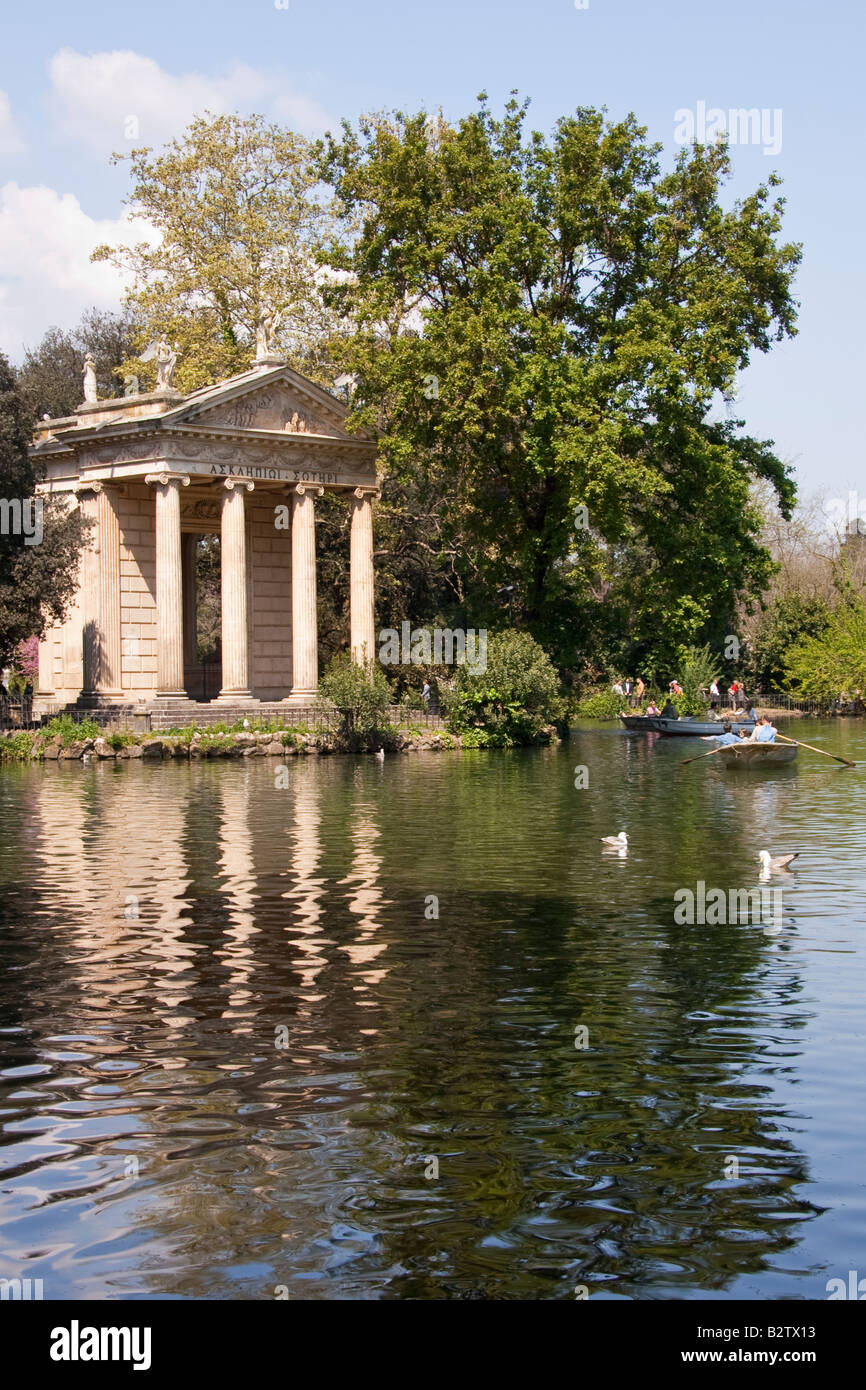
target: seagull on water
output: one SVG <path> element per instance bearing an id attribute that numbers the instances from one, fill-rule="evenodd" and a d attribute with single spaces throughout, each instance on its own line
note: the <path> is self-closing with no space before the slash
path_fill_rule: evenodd
<path id="1" fill-rule="evenodd" d="M 600 837 L 600 842 L 607 847 L 624 850 L 628 848 L 628 837 L 624 831 L 615 836 L 605 837 Z"/>
<path id="2" fill-rule="evenodd" d="M 759 852 L 759 858 L 761 865 L 761 872 L 763 876 L 786 870 L 793 860 L 799 857 L 799 852 L 773 857 L 766 849 Z"/>
<path id="3" fill-rule="evenodd" d="M 375 753 L 375 757 L 380 761 L 384 761 L 385 756 L 383 748 L 379 748 Z"/>

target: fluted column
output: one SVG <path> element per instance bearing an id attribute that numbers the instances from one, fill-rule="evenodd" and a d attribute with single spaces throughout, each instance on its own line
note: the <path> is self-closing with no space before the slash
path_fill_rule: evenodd
<path id="1" fill-rule="evenodd" d="M 99 656 L 97 678 L 97 688 L 100 696 L 121 696 L 121 606 L 120 583 L 120 530 L 111 487 L 103 485 L 97 495 L 98 552 L 99 556 Z"/>
<path id="2" fill-rule="evenodd" d="M 350 540 L 350 641 L 353 658 L 360 664 L 373 661 L 375 653 L 374 590 L 372 504 L 372 493 L 358 487 L 353 493 Z"/>
<path id="3" fill-rule="evenodd" d="M 91 523 L 86 538 L 82 561 L 81 609 L 82 631 L 82 659 L 83 665 L 81 698 L 91 701 L 96 698 L 98 691 L 100 656 L 100 595 L 98 507 L 98 497 L 103 485 L 99 482 L 94 482 L 77 488 L 80 508 L 85 519 Z"/>
<path id="4" fill-rule="evenodd" d="M 163 473 L 146 475 L 145 481 L 156 486 L 156 598 L 157 620 L 157 696 L 161 698 L 184 698 L 186 694 L 184 683 L 183 648 L 182 563 L 180 505 L 180 487 L 189 485 L 190 480 L 187 475 Z"/>
<path id="5" fill-rule="evenodd" d="M 316 555 L 315 548 L 315 516 L 314 491 L 323 494 L 324 488 L 313 489 L 303 484 L 297 484 L 293 494 L 292 517 L 292 658 L 293 667 L 292 699 L 310 699 L 318 692 Z"/>
<path id="6" fill-rule="evenodd" d="M 244 493 L 255 488 L 252 481 L 235 478 L 225 479 L 221 518 L 221 610 L 222 684 L 219 700 L 234 701 L 251 698 L 249 685 L 246 539 Z"/>

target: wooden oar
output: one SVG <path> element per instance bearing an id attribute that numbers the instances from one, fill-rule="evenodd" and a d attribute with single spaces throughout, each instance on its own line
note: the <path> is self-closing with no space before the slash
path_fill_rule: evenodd
<path id="1" fill-rule="evenodd" d="M 710 756 L 721 751 L 726 748 L 730 748 L 736 746 L 735 744 L 724 744 L 703 755 L 698 755 L 692 758 L 684 760 L 680 760 L 680 765 L 686 765 L 690 763 Z"/>
<path id="2" fill-rule="evenodd" d="M 855 767 L 856 763 L 849 760 L 843 757 L 831 754 L 826 751 L 803 742 L 782 735 L 777 732 L 776 738 L 790 744 L 805 747 L 811 751 L 815 751 L 831 758 L 849 767 Z"/>

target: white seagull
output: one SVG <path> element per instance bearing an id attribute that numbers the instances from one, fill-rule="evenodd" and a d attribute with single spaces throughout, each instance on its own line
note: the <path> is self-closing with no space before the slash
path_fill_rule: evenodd
<path id="1" fill-rule="evenodd" d="M 628 845 L 628 838 L 625 832 L 620 832 L 616 837 L 600 837 L 600 842 L 607 847 L 619 849 L 627 849 Z"/>
<path id="2" fill-rule="evenodd" d="M 759 852 L 762 876 L 786 870 L 793 860 L 799 857 L 799 852 L 773 857 L 766 849 Z"/>
<path id="3" fill-rule="evenodd" d="M 375 757 L 380 761 L 384 761 L 385 756 L 384 751 L 381 747 L 375 752 Z"/>

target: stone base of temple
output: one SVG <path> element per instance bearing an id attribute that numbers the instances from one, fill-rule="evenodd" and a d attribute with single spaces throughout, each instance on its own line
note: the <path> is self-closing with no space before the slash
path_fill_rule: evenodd
<path id="1" fill-rule="evenodd" d="M 76 707 L 82 709 L 93 710 L 105 708 L 110 709 L 130 705 L 129 696 L 120 690 L 114 692 L 82 692 L 76 703 Z"/>
<path id="2" fill-rule="evenodd" d="M 152 729 L 156 731 L 176 727 L 183 727 L 195 724 L 204 727 L 218 723 L 233 724 L 242 720 L 285 723 L 289 721 L 300 723 L 312 723 L 318 714 L 311 701 L 305 704 L 292 704 L 287 701 L 267 702 L 249 699 L 233 704 L 229 701 L 215 700 L 205 704 L 188 700 L 162 703 L 152 702 L 148 707 Z"/>

